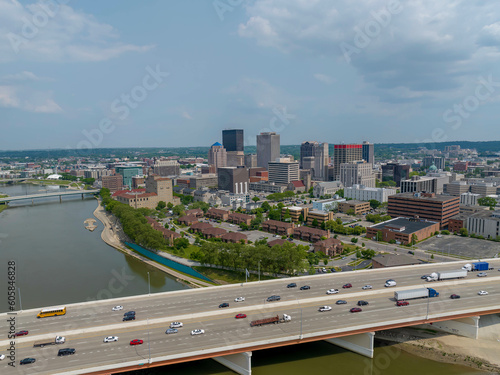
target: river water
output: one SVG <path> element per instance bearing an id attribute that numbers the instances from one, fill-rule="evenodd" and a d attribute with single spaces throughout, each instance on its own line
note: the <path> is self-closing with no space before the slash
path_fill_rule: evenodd
<path id="1" fill-rule="evenodd" d="M 5 275 L 8 260 L 15 260 L 17 267 L 17 285 L 20 289 L 23 309 L 148 293 L 148 271 L 151 279 L 151 291 L 156 292 L 182 289 L 187 288 L 162 272 L 155 269 L 106 245 L 101 239 L 102 224 L 97 220 L 98 228 L 93 232 L 86 230 L 83 221 L 91 217 L 97 203 L 92 197 L 83 200 L 79 197 L 63 198 L 64 202 L 60 205 L 59 198 L 44 199 L 31 206 L 31 201 L 23 203 L 14 203 L 0 214 L 0 275 Z M 373 361 L 325 342 L 317 342 L 287 347 L 254 352 L 252 358 L 253 374 L 258 375 L 323 373 L 321 374 L 384 375 L 462 375 L 477 374 L 478 372 L 464 367 L 431 361 L 388 347 L 377 347 Z M 143 371 L 135 371 L 134 375 L 227 375 L 235 374 L 211 359 Z M 0 185 L 0 192 L 11 196 L 57 191 L 34 185 Z M 7 300 L 0 297 L 0 312 L 7 312 Z M 109 287 L 109 282 L 122 287 L 120 291 Z"/>

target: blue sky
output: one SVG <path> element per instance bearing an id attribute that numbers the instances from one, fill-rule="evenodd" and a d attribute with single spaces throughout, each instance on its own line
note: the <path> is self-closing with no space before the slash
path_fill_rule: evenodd
<path id="1" fill-rule="evenodd" d="M 500 64 L 500 3 L 491 1 L 363 0 L 354 1 L 306 0 L 224 0 L 142 1 L 114 0 L 100 1 L 62 0 L 30 1 L 0 0 L 0 149 L 208 146 L 221 139 L 221 129 L 244 128 L 246 144 L 255 144 L 255 135 L 263 131 L 279 131 L 282 144 L 297 144 L 307 139 L 331 143 L 368 141 L 375 142 L 431 142 L 462 140 L 499 140 Z"/>

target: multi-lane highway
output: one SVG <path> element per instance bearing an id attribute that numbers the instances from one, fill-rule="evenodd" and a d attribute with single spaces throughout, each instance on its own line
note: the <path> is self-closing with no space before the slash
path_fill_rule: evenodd
<path id="1" fill-rule="evenodd" d="M 16 330 L 29 329 L 30 334 L 16 341 L 16 369 L 7 366 L 8 358 L 0 363 L 1 373 L 52 374 L 66 372 L 80 368 L 114 364 L 118 367 L 124 362 L 135 361 L 147 363 L 150 357 L 154 360 L 166 356 L 181 357 L 187 353 L 208 351 L 226 347 L 262 345 L 273 340 L 319 336 L 324 333 L 388 325 L 397 321 L 424 320 L 427 316 L 450 315 L 477 309 L 490 310 L 500 309 L 500 260 L 490 262 L 494 268 L 486 278 L 478 278 L 474 272 L 462 280 L 427 283 L 419 277 L 437 270 L 456 269 L 466 262 L 353 272 L 342 274 L 328 274 L 299 278 L 166 293 L 149 296 L 134 297 L 77 305 L 68 305 L 67 315 L 60 317 L 36 319 L 36 311 L 23 312 L 16 315 Z M 442 294 L 437 298 L 410 301 L 410 306 L 396 307 L 393 298 L 394 290 L 431 285 Z M 284 313 L 292 315 L 292 322 L 260 327 L 249 327 L 249 321 Z M 67 343 L 43 348 L 33 348 L 33 340 L 54 335 L 66 335 Z M 165 331 L 171 321 L 182 321 L 184 325 L 177 334 L 166 335 Z M 76 348 L 76 355 L 57 358 L 57 351 L 62 347 Z M 349 309 L 355 306 L 358 299 L 370 302 L 361 313 L 350 313 Z M 136 321 L 122 322 L 123 313 L 130 310 L 136 311 Z M 37 363 L 19 367 L 19 360 L 26 357 L 37 358 Z M 390 278 L 398 281 L 395 288 L 384 288 L 384 281 Z M 110 335 L 120 336 L 118 342 L 104 343 L 103 338 Z M 191 329 L 204 328 L 205 335 L 190 336 Z M 271 295 L 281 295 L 281 302 L 268 302 L 264 300 Z M 4 338 L 9 329 L 3 317 L 0 326 Z M 145 344 L 135 346 L 128 345 L 131 339 L 143 339 Z M 332 306 L 332 311 L 319 313 L 318 308 L 324 305 Z M 124 310 L 116 312 L 110 311 L 114 305 L 124 305 Z M 0 343 L 0 354 L 6 354 L 6 341 Z M 340 289 L 338 294 L 327 295 L 326 291 L 332 288 Z M 234 319 L 237 313 L 247 313 L 247 319 Z M 221 302 L 228 302 L 230 307 L 222 309 L 217 308 Z M 352 283 L 353 289 L 341 289 L 344 283 Z M 348 301 L 346 305 L 335 305 L 339 298 Z M 453 293 L 461 295 L 460 299 L 453 300 L 448 297 Z M 233 299 L 243 295 L 246 301 L 236 303 Z M 287 283 L 297 282 L 297 288 L 286 288 Z M 479 289 L 488 291 L 488 296 L 478 296 Z M 361 290 L 365 284 L 373 285 L 373 290 Z M 311 285 L 311 290 L 299 290 L 301 285 Z"/>

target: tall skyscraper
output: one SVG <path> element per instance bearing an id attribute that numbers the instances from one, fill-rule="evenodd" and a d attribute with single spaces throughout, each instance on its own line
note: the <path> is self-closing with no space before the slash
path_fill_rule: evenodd
<path id="1" fill-rule="evenodd" d="M 247 194 L 249 186 L 249 180 L 248 171 L 246 167 L 226 167 L 217 169 L 218 179 L 218 189 L 223 190 L 227 190 L 231 193 L 238 194 Z"/>
<path id="2" fill-rule="evenodd" d="M 310 169 L 312 176 L 311 176 L 313 180 L 327 180 L 327 170 L 329 154 L 328 147 L 328 143 L 321 143 L 314 141 L 310 142 L 309 141 L 301 143 L 300 154 L 300 169 Z"/>
<path id="3" fill-rule="evenodd" d="M 339 145 L 334 145 L 334 163 L 333 178 L 338 181 L 340 178 L 340 164 L 347 163 L 354 161 L 362 160 L 362 144 L 341 144 Z"/>
<path id="4" fill-rule="evenodd" d="M 214 165 L 216 170 L 218 169 L 216 168 L 226 167 L 227 165 L 227 155 L 226 150 L 219 142 L 215 142 L 211 147 L 208 154 L 208 164 L 210 165 Z"/>
<path id="5" fill-rule="evenodd" d="M 363 141 L 362 146 L 362 159 L 364 160 L 368 163 L 374 164 L 374 144 L 372 144 L 367 141 Z"/>
<path id="6" fill-rule="evenodd" d="M 227 152 L 235 151 L 239 151 L 244 152 L 244 136 L 243 129 L 230 129 L 228 130 L 223 130 L 222 133 L 223 146 Z"/>
<path id="7" fill-rule="evenodd" d="M 268 168 L 268 163 L 271 161 L 275 161 L 280 155 L 280 135 L 273 132 L 265 132 L 257 135 L 257 166 L 260 167 Z"/>
<path id="8" fill-rule="evenodd" d="M 351 187 L 354 185 L 363 185 L 366 187 L 374 188 L 376 186 L 375 179 L 375 175 L 373 172 L 373 168 L 372 164 L 367 162 L 363 160 L 356 161 L 347 163 L 342 163 L 340 166 L 340 180 L 344 185 L 346 187 Z"/>

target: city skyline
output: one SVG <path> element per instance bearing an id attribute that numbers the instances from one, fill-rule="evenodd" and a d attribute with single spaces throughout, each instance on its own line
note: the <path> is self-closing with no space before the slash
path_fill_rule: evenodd
<path id="1" fill-rule="evenodd" d="M 337 143 L 359 143 L 367 139 L 374 143 L 432 143 L 448 141 L 496 139 L 496 104 L 500 97 L 499 24 L 496 20 L 500 4 L 439 3 L 423 2 L 408 4 L 396 1 L 362 1 L 354 5 L 279 0 L 242 2 L 217 7 L 215 2 L 202 3 L 194 7 L 182 2 L 141 4 L 130 1 L 104 3 L 88 2 L 54 3 L 50 6 L 35 2 L 0 0 L 0 130 L 5 140 L 2 149 L 75 149 L 79 148 L 207 146 L 219 140 L 223 129 L 244 129 L 245 145 L 255 145 L 256 134 L 272 131 L 280 134 L 283 145 L 314 141 Z"/>

